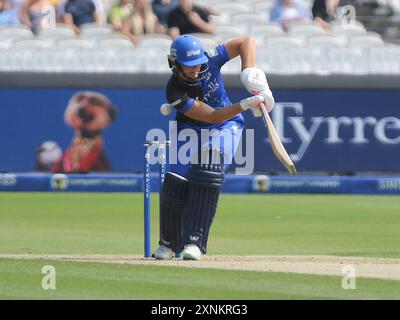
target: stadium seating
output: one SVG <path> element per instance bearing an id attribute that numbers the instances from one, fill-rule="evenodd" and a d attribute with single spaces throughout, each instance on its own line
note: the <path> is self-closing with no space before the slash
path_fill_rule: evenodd
<path id="1" fill-rule="evenodd" d="M 142 37 L 138 45 L 138 48 L 142 49 L 146 49 L 151 55 L 154 51 L 159 52 L 161 51 L 166 53 L 169 52 L 172 42 L 172 40 L 170 39 L 161 38 L 157 37 Z"/>
<path id="2" fill-rule="evenodd" d="M 331 34 L 335 36 L 342 39 L 344 41 L 348 41 L 350 37 L 367 34 L 367 32 L 362 24 L 348 24 L 336 23 L 332 23 L 331 26 Z"/>
<path id="3" fill-rule="evenodd" d="M 284 36 L 284 32 L 280 26 L 275 24 L 265 24 L 263 25 L 259 25 L 250 27 L 249 32 L 256 41 L 258 47 L 266 46 L 265 45 L 268 39 L 273 37 Z"/>
<path id="4" fill-rule="evenodd" d="M 34 36 L 31 30 L 24 26 L 11 26 L 0 29 L 0 38 L 2 42 L 10 42 L 10 43 L 21 40 L 25 40 L 32 39 Z"/>
<path id="5" fill-rule="evenodd" d="M 32 40 L 27 40 L 17 41 L 15 44 L 15 50 L 18 51 L 32 51 L 43 50 L 47 50 L 51 48 L 51 44 L 42 40 L 38 40 L 34 39 Z"/>
<path id="6" fill-rule="evenodd" d="M 0 41 L 0 51 L 7 50 L 11 48 L 12 44 L 11 42 L 7 41 Z"/>
<path id="7" fill-rule="evenodd" d="M 101 39 L 98 43 L 98 49 L 101 51 L 113 51 L 117 53 L 126 50 L 133 50 L 135 47 L 133 43 L 127 38 L 120 36 L 122 37 L 113 37 Z"/>
<path id="8" fill-rule="evenodd" d="M 221 70 L 225 73 L 238 73 L 238 70 L 241 70 L 241 62 L 239 57 L 236 57 L 224 65 Z"/>
<path id="9" fill-rule="evenodd" d="M 63 24 L 57 24 L 55 29 L 44 29 L 40 31 L 37 37 L 37 38 L 45 41 L 52 42 L 54 45 L 57 41 L 71 38 L 75 38 L 75 33 L 71 27 L 67 25 Z"/>
<path id="10" fill-rule="evenodd" d="M 225 21 L 230 22 L 231 22 L 231 17 L 236 14 L 241 14 L 248 13 L 250 10 L 248 5 L 244 3 L 233 2 L 220 2 L 213 4 L 213 5 L 219 12 Z"/>
<path id="11" fill-rule="evenodd" d="M 376 74 L 400 74 L 400 46 L 385 46 L 387 47 L 373 48 L 370 49 L 370 56 L 369 73 Z"/>
<path id="12" fill-rule="evenodd" d="M 368 31 L 360 21 L 350 23 L 332 22 L 330 32 L 311 22 L 305 23 L 294 23 L 286 33 L 279 24 L 269 22 L 269 12 L 275 0 L 235 0 L 231 1 L 197 0 L 198 5 L 212 5 L 220 12 L 220 16 L 211 16 L 210 19 L 215 26 L 215 35 L 203 34 L 194 34 L 207 50 L 231 38 L 249 35 L 256 39 L 257 47 L 257 65 L 269 73 L 292 74 L 303 73 L 386 74 L 400 74 L 400 47 L 384 42 L 380 34 Z M 80 35 L 76 35 L 73 29 L 68 25 L 57 23 L 55 29 L 43 29 L 35 36 L 26 26 L 0 27 L 0 71 L 93 72 L 170 72 L 166 58 L 173 40 L 165 34 L 147 34 L 140 37 L 138 44 L 133 44 L 129 39 L 114 31 L 111 25 L 82 24 Z M 240 73 L 240 59 L 238 58 L 224 65 L 224 73 Z M 313 0 L 305 0 L 306 5 L 311 8 Z"/>
<path id="13" fill-rule="evenodd" d="M 350 44 L 352 47 L 363 48 L 367 48 L 380 47 L 384 46 L 384 43 L 379 34 L 373 33 L 366 33 L 368 34 L 354 36 L 350 38 Z"/>
<path id="14" fill-rule="evenodd" d="M 255 13 L 264 14 L 269 21 L 269 14 L 271 9 L 273 5 L 273 1 L 259 1 L 255 2 L 252 3 L 253 9 Z"/>
<path id="15" fill-rule="evenodd" d="M 326 49 L 337 48 L 345 46 L 346 42 L 339 38 L 335 37 L 331 35 L 324 35 L 320 36 L 312 36 L 307 39 L 308 43 L 308 47 L 312 48 L 313 49 Z"/>
<path id="16" fill-rule="evenodd" d="M 234 26 L 224 25 L 226 26 L 218 26 L 215 28 L 216 38 L 220 40 L 225 41 L 232 38 L 237 37 L 243 36 L 244 34 L 242 30 L 242 29 L 239 28 Z"/>
<path id="17" fill-rule="evenodd" d="M 111 36 L 114 32 L 114 30 L 112 26 L 107 25 L 99 26 L 95 24 L 87 23 L 89 24 L 84 24 L 81 29 L 80 39 L 84 39 L 90 41 L 96 41 L 103 38 Z"/>
<path id="18" fill-rule="evenodd" d="M 57 46 L 60 49 L 66 51 L 73 51 L 77 54 L 83 50 L 83 51 L 92 49 L 94 47 L 92 43 L 88 41 L 81 39 L 64 39 L 66 40 L 62 40 L 58 41 Z"/>
<path id="19" fill-rule="evenodd" d="M 209 19 L 210 23 L 214 25 L 215 26 L 223 26 L 229 24 L 229 21 L 225 20 L 225 18 L 220 15 L 210 15 Z"/>
<path id="20" fill-rule="evenodd" d="M 294 48 L 303 46 L 303 41 L 300 39 L 295 37 L 287 36 L 276 36 L 278 37 L 274 37 L 267 39 L 266 43 L 266 47 L 272 50 L 282 50 L 282 51 L 289 48 Z"/>
<path id="21" fill-rule="evenodd" d="M 249 33 L 249 29 L 252 27 L 262 25 L 267 23 L 268 22 L 265 15 L 261 14 L 252 13 L 248 14 L 236 14 L 232 16 L 231 17 L 232 24 L 238 26 L 242 29 L 243 33 Z"/>
<path id="22" fill-rule="evenodd" d="M 40 40 L 33 39 L 35 40 L 24 40 L 16 42 L 15 45 L 14 55 L 13 57 L 14 65 L 18 67 L 22 71 L 41 71 L 43 68 L 43 64 L 46 61 L 40 60 L 39 56 L 44 57 L 39 53 L 43 51 L 46 55 L 50 51 L 52 47 L 50 43 Z"/>
<path id="23" fill-rule="evenodd" d="M 200 40 L 200 41 L 205 49 L 208 50 L 214 48 L 218 45 L 218 40 L 213 36 L 208 34 L 200 33 L 192 33 L 194 34 L 190 34 L 193 36 Z"/>
<path id="24" fill-rule="evenodd" d="M 325 35 L 326 31 L 319 26 L 315 24 L 299 23 L 301 24 L 293 24 L 290 28 L 288 33 L 290 36 L 302 39 L 304 41 L 307 37 L 321 35 Z"/>

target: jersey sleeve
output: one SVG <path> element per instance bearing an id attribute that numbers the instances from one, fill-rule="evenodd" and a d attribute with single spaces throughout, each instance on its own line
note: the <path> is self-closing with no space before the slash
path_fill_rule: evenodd
<path id="1" fill-rule="evenodd" d="M 189 97 L 187 93 L 182 91 L 182 90 L 171 88 L 167 88 L 167 90 L 166 94 L 168 103 L 179 112 L 184 113 L 185 113 L 191 109 L 195 101 L 195 99 L 191 97 Z"/>
<path id="2" fill-rule="evenodd" d="M 220 68 L 221 67 L 227 62 L 230 60 L 229 57 L 228 53 L 224 44 L 220 44 L 222 45 L 219 45 L 215 48 L 208 50 L 207 55 L 208 53 L 208 57 L 213 63 L 214 64 Z"/>

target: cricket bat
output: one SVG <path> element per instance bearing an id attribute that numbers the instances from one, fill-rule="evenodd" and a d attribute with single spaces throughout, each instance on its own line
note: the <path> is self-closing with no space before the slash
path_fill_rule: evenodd
<path id="1" fill-rule="evenodd" d="M 267 129 L 271 145 L 273 152 L 278 160 L 283 164 L 292 175 L 296 175 L 297 171 L 293 163 L 285 149 L 277 132 L 269 115 L 264 103 L 261 103 L 262 118 Z"/>

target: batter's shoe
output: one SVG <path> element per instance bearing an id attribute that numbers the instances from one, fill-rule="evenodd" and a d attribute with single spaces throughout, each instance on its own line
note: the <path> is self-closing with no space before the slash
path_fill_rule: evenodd
<path id="1" fill-rule="evenodd" d="M 154 254 L 154 258 L 158 260 L 170 260 L 174 258 L 175 254 L 175 252 L 171 249 L 164 245 L 160 245 L 157 249 Z"/>
<path id="2" fill-rule="evenodd" d="M 200 260 L 202 254 L 200 250 L 196 245 L 192 244 L 188 244 L 187 246 L 186 244 L 182 252 L 182 256 L 183 260 Z"/>

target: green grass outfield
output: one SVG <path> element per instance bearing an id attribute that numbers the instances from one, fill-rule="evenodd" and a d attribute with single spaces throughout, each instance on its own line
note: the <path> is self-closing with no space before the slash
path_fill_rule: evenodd
<path id="1" fill-rule="evenodd" d="M 0 259 L 0 299 L 189 299 L 400 299 L 400 281 L 358 278 L 356 290 L 342 290 L 340 277 L 283 273 L 205 269 L 196 269 L 166 266 L 120 265 L 76 262 Z M 400 258 L 400 196 L 284 195 L 232 195 L 222 194 L 220 203 L 209 241 L 209 255 L 328 255 L 389 258 Z M 0 193 L 0 254 L 143 254 L 143 195 L 122 193 Z M 45 264 L 55 265 L 57 272 L 57 290 L 46 290 L 41 289 L 41 267 Z M 152 198 L 153 249 L 156 245 L 158 230 L 158 203 L 155 194 Z"/>

